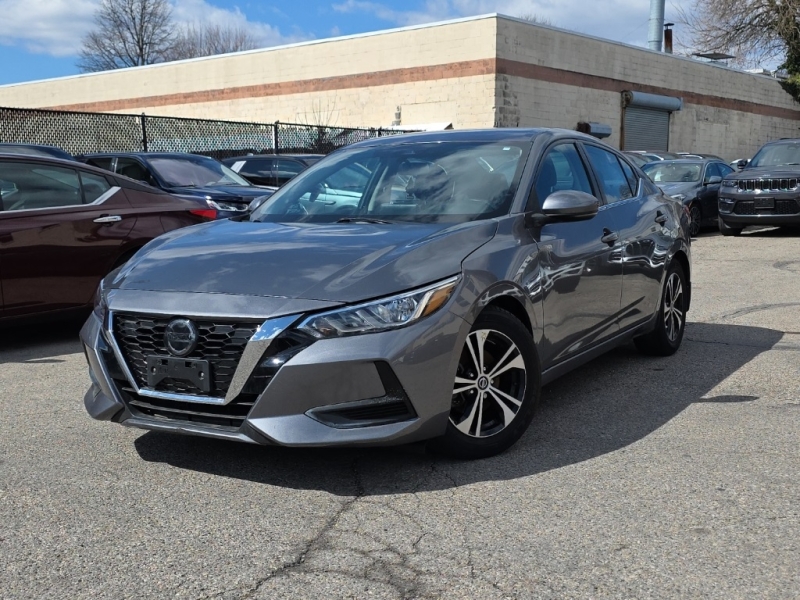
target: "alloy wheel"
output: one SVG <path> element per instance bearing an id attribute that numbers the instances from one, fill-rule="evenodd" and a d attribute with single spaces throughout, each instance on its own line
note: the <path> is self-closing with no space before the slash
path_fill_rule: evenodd
<path id="1" fill-rule="evenodd" d="M 456 429 L 468 436 L 475 438 L 486 438 L 497 434 L 506 429 L 518 414 L 525 397 L 527 376 L 524 359 L 517 345 L 507 335 L 492 329 L 481 329 L 469 333 L 459 363 L 453 393 L 450 421 Z"/>
<path id="2" fill-rule="evenodd" d="M 684 304 L 683 289 L 681 279 L 678 273 L 672 272 L 668 279 L 665 291 L 664 300 L 664 315 L 665 329 L 668 339 L 674 343 L 678 338 L 683 327 L 684 313 Z"/>

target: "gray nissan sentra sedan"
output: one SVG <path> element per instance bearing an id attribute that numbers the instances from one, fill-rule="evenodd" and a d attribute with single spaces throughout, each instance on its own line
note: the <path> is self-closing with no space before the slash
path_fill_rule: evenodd
<path id="1" fill-rule="evenodd" d="M 542 385 L 620 344 L 633 340 L 642 353 L 671 356 L 681 345 L 691 295 L 688 221 L 681 203 L 666 196 L 623 155 L 595 139 L 568 130 L 498 129 L 417 134 L 370 140 L 339 150 L 298 176 L 248 216 L 175 231 L 152 241 L 121 269 L 108 276 L 98 291 L 94 312 L 81 332 L 93 381 L 84 403 L 91 417 L 137 427 L 255 443 L 296 446 L 385 445 L 430 440 L 435 449 L 456 457 L 479 458 L 502 452 L 520 438 L 532 420 Z"/>

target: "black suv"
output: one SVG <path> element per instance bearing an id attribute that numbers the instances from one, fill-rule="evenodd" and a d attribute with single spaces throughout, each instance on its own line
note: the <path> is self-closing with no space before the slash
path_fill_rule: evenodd
<path id="1" fill-rule="evenodd" d="M 739 235 L 745 226 L 752 225 L 785 226 L 800 226 L 800 139 L 785 139 L 764 145 L 747 165 L 741 171 L 730 174 L 724 180 L 721 186 L 719 196 L 719 230 L 724 235 Z"/>

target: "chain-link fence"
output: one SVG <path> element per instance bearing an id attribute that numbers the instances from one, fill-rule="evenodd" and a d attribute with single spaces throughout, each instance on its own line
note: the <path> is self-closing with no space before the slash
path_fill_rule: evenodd
<path id="1" fill-rule="evenodd" d="M 326 154 L 336 149 L 358 141 L 407 132 L 403 131 L 368 128 L 348 128 L 281 123 L 277 122 L 268 124 L 140 115 L 77 112 L 8 108 L 0 108 L 0 143 L 22 143 L 55 146 L 75 155 L 98 152 L 187 152 L 207 155 L 220 159 L 248 153 L 315 153 Z"/>

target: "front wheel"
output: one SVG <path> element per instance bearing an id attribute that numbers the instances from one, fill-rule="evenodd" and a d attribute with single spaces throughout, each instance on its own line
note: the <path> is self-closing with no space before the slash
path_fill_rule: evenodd
<path id="1" fill-rule="evenodd" d="M 681 344 L 685 329 L 687 303 L 685 275 L 683 269 L 679 263 L 673 263 L 668 270 L 654 330 L 648 334 L 635 338 L 634 342 L 638 350 L 644 354 L 655 356 L 669 356 L 675 353 Z"/>
<path id="2" fill-rule="evenodd" d="M 455 458 L 469 459 L 486 458 L 502 452 L 514 444 L 528 428 L 540 396 L 540 366 L 531 334 L 519 320 L 507 311 L 489 306 L 477 319 L 462 348 L 453 387 L 450 417 L 445 435 L 431 442 L 432 449 Z"/>

